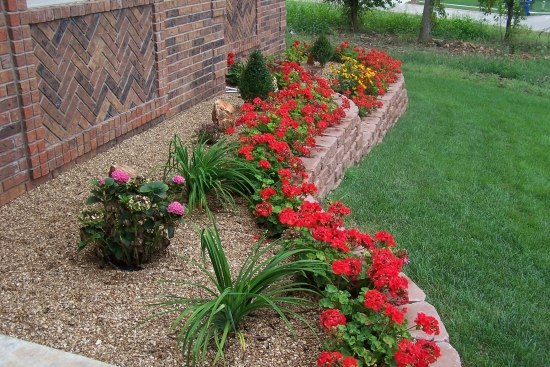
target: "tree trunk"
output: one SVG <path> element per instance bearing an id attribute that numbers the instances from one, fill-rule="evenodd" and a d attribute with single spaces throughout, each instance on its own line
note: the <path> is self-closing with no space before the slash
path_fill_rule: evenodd
<path id="1" fill-rule="evenodd" d="M 505 41 L 510 41 L 511 37 L 511 33 L 512 23 L 514 8 L 514 0 L 507 0 L 506 2 L 507 12 L 506 27 L 505 34 L 505 38 L 504 36 Z"/>
<path id="2" fill-rule="evenodd" d="M 352 29 L 354 32 L 358 31 L 359 23 L 359 0 L 350 0 L 349 5 L 350 17 Z"/>
<path id="3" fill-rule="evenodd" d="M 433 0 L 425 0 L 422 17 L 421 28 L 418 40 L 419 42 L 424 43 L 428 42 L 431 38 L 432 21 L 433 9 Z"/>

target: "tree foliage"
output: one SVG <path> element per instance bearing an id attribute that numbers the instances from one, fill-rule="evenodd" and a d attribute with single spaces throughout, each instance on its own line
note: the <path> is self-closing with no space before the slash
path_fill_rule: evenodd
<path id="1" fill-rule="evenodd" d="M 330 3 L 335 3 L 342 6 L 345 14 L 350 21 L 351 26 L 354 31 L 358 30 L 359 21 L 359 17 L 361 12 L 378 7 L 386 8 L 394 6 L 397 2 L 394 0 L 324 0 Z"/>
<path id="2" fill-rule="evenodd" d="M 479 0 L 480 8 L 487 14 L 493 13 L 493 9 L 496 9 L 499 16 L 505 16 L 506 23 L 504 39 L 509 42 L 511 39 L 512 32 L 512 28 L 518 26 L 519 22 L 523 17 L 523 11 L 520 6 L 520 0 Z"/>

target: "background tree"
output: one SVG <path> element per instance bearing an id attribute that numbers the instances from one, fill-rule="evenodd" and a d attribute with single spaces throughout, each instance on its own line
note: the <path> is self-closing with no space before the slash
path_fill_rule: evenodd
<path id="1" fill-rule="evenodd" d="M 394 6 L 396 4 L 395 0 L 324 0 L 330 3 L 335 3 L 342 6 L 344 13 L 350 21 L 351 26 L 354 32 L 358 30 L 360 13 L 376 7 L 380 7 L 385 8 Z"/>
<path id="2" fill-rule="evenodd" d="M 420 33 L 419 35 L 418 42 L 425 43 L 431 40 L 431 33 L 434 23 L 438 16 L 445 18 L 446 14 L 444 6 L 441 0 L 425 0 L 423 10 Z"/>
<path id="3" fill-rule="evenodd" d="M 505 16 L 506 22 L 504 40 L 508 42 L 511 40 L 512 28 L 518 26 L 520 20 L 524 17 L 523 10 L 521 8 L 518 0 L 479 0 L 480 7 L 486 14 L 490 14 L 493 12 L 493 8 L 496 8 L 499 15 L 501 16 Z"/>
<path id="4" fill-rule="evenodd" d="M 428 42 L 431 37 L 432 22 L 433 6 L 433 0 L 425 0 L 424 4 L 421 24 L 421 28 L 419 38 L 419 42 L 424 43 Z"/>

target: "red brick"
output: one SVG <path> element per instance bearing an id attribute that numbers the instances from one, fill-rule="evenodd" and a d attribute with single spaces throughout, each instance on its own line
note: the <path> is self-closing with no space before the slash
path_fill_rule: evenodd
<path id="1" fill-rule="evenodd" d="M 23 183 L 27 180 L 28 180 L 28 176 L 27 172 L 21 172 L 17 174 L 3 181 L 2 180 L 2 185 L 4 192 L 5 192 L 16 186 L 17 186 Z"/>
<path id="2" fill-rule="evenodd" d="M 0 196 L 0 206 L 4 205 L 9 202 L 18 197 L 24 194 L 26 190 L 25 184 L 21 184 L 15 187 L 14 187 L 7 191 L 3 192 Z"/>

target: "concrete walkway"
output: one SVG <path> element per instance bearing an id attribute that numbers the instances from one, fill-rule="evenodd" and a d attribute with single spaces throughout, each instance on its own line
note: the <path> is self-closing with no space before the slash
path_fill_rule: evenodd
<path id="1" fill-rule="evenodd" d="M 37 344 L 21 340 L 16 338 L 0 335 L 0 367 L 114 367 L 114 366 L 88 358 Z"/>
<path id="2" fill-rule="evenodd" d="M 502 25 L 502 27 L 505 27 L 505 18 L 495 19 L 495 14 L 486 15 L 480 11 L 472 10 L 466 10 L 450 8 L 445 9 L 448 17 L 463 18 L 469 18 L 484 21 L 490 24 Z M 532 16 L 527 16 L 525 20 L 522 20 L 520 24 L 529 27 L 534 31 L 543 32 L 550 32 L 550 15 L 530 15 Z M 423 5 L 413 4 L 405 0 L 403 1 L 388 11 L 401 12 L 413 14 L 422 14 L 423 10 Z"/>

